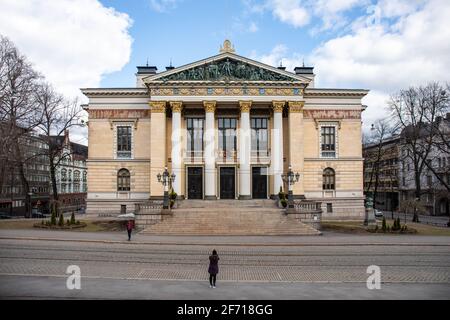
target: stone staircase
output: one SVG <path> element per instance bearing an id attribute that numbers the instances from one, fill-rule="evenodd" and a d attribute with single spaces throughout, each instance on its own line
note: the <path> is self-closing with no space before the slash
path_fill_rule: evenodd
<path id="1" fill-rule="evenodd" d="M 273 200 L 184 200 L 179 202 L 178 208 L 172 211 L 174 213 L 157 224 L 146 227 L 141 233 L 151 235 L 251 235 L 320 235 L 321 233 L 309 225 L 305 224 L 294 218 L 285 215 L 282 209 L 277 208 Z"/>

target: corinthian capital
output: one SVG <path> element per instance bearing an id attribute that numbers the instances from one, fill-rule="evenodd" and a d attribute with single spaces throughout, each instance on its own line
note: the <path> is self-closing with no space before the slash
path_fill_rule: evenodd
<path id="1" fill-rule="evenodd" d="M 304 102 L 305 101 L 290 101 L 288 102 L 289 108 L 289 112 L 292 113 L 299 113 L 303 112 Z"/>
<path id="2" fill-rule="evenodd" d="M 182 110 L 182 102 L 180 101 L 171 101 L 170 103 L 171 109 L 172 107 L 172 112 L 181 112 Z"/>
<path id="3" fill-rule="evenodd" d="M 166 101 L 150 101 L 149 104 L 151 108 L 151 112 L 154 113 L 164 113 L 166 108 Z"/>
<path id="4" fill-rule="evenodd" d="M 251 107 L 252 103 L 252 101 L 239 101 L 239 104 L 241 113 L 244 112 L 250 112 Z"/>
<path id="5" fill-rule="evenodd" d="M 216 101 L 203 101 L 204 109 L 205 107 L 205 112 L 210 112 L 214 113 L 216 108 Z"/>
<path id="6" fill-rule="evenodd" d="M 285 101 L 272 101 L 273 109 L 274 112 L 282 112 L 285 105 Z"/>

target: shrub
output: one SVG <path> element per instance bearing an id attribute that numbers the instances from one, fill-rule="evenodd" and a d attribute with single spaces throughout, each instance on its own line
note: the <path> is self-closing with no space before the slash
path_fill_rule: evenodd
<path id="1" fill-rule="evenodd" d="M 65 225 L 64 224 L 64 216 L 62 212 L 59 217 L 58 225 L 61 226 Z"/>
<path id="2" fill-rule="evenodd" d="M 76 224 L 79 225 L 80 223 L 79 219 L 78 221 L 77 219 Z"/>
<path id="3" fill-rule="evenodd" d="M 170 201 L 170 208 L 172 208 L 174 206 L 175 202 L 172 198 Z"/>
<path id="4" fill-rule="evenodd" d="M 397 231 L 401 229 L 401 227 L 400 218 L 396 218 L 398 219 L 394 219 L 394 223 L 392 229 L 393 231 Z"/>
<path id="5" fill-rule="evenodd" d="M 280 190 L 278 196 L 280 200 L 285 200 L 286 198 L 286 194 L 282 191 L 282 187 L 280 185 Z"/>
<path id="6" fill-rule="evenodd" d="M 69 219 L 67 219 L 66 224 L 69 226 L 71 224 Z"/>
<path id="7" fill-rule="evenodd" d="M 382 222 L 382 231 L 385 232 L 386 232 L 387 228 L 386 221 L 385 217 L 383 217 Z"/>
<path id="8" fill-rule="evenodd" d="M 75 217 L 74 212 L 72 212 L 70 220 L 70 224 L 73 225 L 71 224 L 75 224 Z"/>
<path id="9" fill-rule="evenodd" d="M 287 207 L 287 200 L 284 198 L 283 197 L 280 201 L 280 202 L 284 209 L 285 208 Z"/>
<path id="10" fill-rule="evenodd" d="M 172 200 L 176 200 L 177 196 L 177 194 L 172 188 L 170 194 L 170 199 Z"/>

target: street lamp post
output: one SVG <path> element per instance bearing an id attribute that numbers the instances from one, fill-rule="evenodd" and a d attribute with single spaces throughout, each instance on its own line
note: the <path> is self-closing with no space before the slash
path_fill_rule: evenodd
<path id="1" fill-rule="evenodd" d="M 169 201 L 168 188 L 174 181 L 176 176 L 174 173 L 170 174 L 169 173 L 167 167 L 165 167 L 163 174 L 159 173 L 157 175 L 158 182 L 162 183 L 164 187 L 164 194 L 163 209 L 169 209 Z"/>
<path id="2" fill-rule="evenodd" d="M 298 173 L 293 173 L 291 165 L 289 165 L 288 171 L 286 174 L 282 174 L 281 176 L 284 182 L 287 183 L 288 187 L 288 208 L 294 208 L 294 204 L 293 197 L 292 187 L 295 183 L 299 181 L 300 174 L 297 172 Z"/>

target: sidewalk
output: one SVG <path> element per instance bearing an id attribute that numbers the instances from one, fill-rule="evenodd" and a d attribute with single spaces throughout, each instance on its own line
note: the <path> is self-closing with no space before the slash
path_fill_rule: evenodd
<path id="1" fill-rule="evenodd" d="M 158 245 L 160 244 L 185 246 L 186 245 L 244 246 L 345 246 L 352 245 L 356 246 L 365 245 L 395 245 L 422 246 L 432 245 L 435 246 L 450 246 L 450 237 L 442 236 L 376 235 L 348 235 L 328 232 L 324 232 L 323 236 L 161 236 L 137 234 L 133 234 L 131 243 L 127 241 L 127 236 L 125 232 L 88 232 L 66 231 L 42 230 L 10 230 L 4 229 L 0 231 L 0 239 L 46 240 L 49 241 L 67 241 L 101 243 L 117 243 Z"/>

